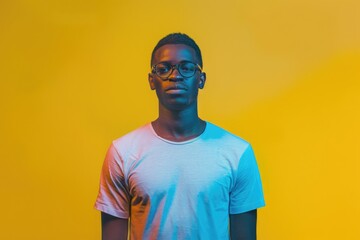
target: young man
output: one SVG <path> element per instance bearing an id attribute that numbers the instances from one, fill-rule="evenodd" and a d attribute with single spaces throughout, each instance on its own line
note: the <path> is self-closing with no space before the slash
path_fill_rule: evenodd
<path id="1" fill-rule="evenodd" d="M 197 106 L 198 90 L 204 87 L 207 75 L 202 71 L 202 59 L 200 50 L 194 40 L 182 33 L 173 33 L 161 39 L 153 51 L 151 61 L 152 70 L 148 77 L 150 88 L 156 91 L 159 104 L 159 114 L 156 120 L 114 141 L 111 145 L 106 156 L 101 175 L 100 188 L 95 207 L 102 212 L 102 240 L 127 239 L 129 228 L 131 239 L 163 239 L 167 240 L 184 239 L 242 239 L 251 240 L 256 239 L 256 209 L 265 205 L 259 172 L 253 152 L 249 143 L 214 125 L 199 118 Z"/>

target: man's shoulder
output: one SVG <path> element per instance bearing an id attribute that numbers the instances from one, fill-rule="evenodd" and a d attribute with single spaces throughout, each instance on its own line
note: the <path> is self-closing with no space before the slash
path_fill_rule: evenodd
<path id="1" fill-rule="evenodd" d="M 241 137 L 219 126 L 209 122 L 207 122 L 208 126 L 208 138 L 212 139 L 216 141 L 220 141 L 223 145 L 232 145 L 241 146 L 245 148 L 249 146 L 251 144 L 250 143 Z"/>
<path id="2" fill-rule="evenodd" d="M 246 143 L 248 142 L 241 137 L 225 129 L 224 128 L 210 122 L 207 122 L 209 130 L 209 132 L 213 137 L 226 138 L 229 140 L 237 141 L 239 142 Z"/>
<path id="3" fill-rule="evenodd" d="M 152 136 L 151 132 L 150 123 L 148 123 L 138 128 L 134 130 L 133 130 L 118 138 L 114 140 L 113 141 L 114 146 L 115 144 L 115 147 L 122 145 L 134 144 L 134 143 L 145 140 Z"/>

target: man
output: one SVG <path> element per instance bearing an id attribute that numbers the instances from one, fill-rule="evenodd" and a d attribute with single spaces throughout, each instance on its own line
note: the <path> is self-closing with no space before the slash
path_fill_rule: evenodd
<path id="1" fill-rule="evenodd" d="M 150 88 L 156 91 L 159 103 L 158 108 L 159 114 L 156 120 L 114 141 L 108 150 L 102 170 L 99 194 L 95 206 L 102 214 L 102 240 L 126 239 L 130 228 L 130 239 L 203 239 L 207 240 L 218 239 L 256 239 L 256 209 L 264 205 L 261 181 L 255 158 L 250 144 L 220 128 L 199 118 L 197 106 L 198 90 L 204 87 L 207 75 L 202 71 L 202 59 L 200 50 L 194 40 L 182 33 L 173 33 L 161 39 L 153 51 L 151 61 L 152 70 L 148 77 Z"/>

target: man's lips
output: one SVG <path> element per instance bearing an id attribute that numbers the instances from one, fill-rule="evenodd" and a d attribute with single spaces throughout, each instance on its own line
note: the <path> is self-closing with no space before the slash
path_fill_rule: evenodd
<path id="1" fill-rule="evenodd" d="M 166 88 L 165 91 L 167 92 L 171 91 L 169 92 L 180 92 L 187 91 L 187 88 L 182 86 L 173 86 Z"/>
<path id="2" fill-rule="evenodd" d="M 182 94 L 186 92 L 187 90 L 179 88 L 174 88 L 166 90 L 166 93 L 171 94 Z"/>

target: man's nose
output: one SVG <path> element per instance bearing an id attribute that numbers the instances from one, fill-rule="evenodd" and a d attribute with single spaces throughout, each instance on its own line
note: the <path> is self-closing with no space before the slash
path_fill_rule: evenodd
<path id="1" fill-rule="evenodd" d="M 170 82 L 171 81 L 182 81 L 183 79 L 183 78 L 176 67 L 173 67 L 172 71 L 168 78 Z"/>

